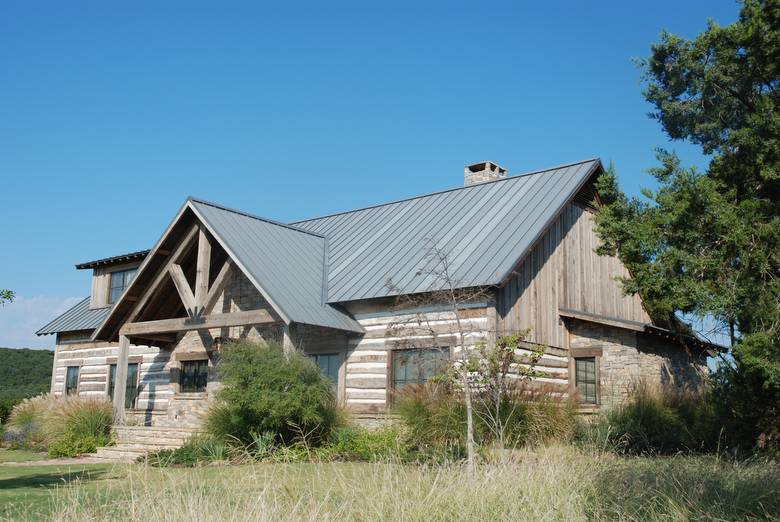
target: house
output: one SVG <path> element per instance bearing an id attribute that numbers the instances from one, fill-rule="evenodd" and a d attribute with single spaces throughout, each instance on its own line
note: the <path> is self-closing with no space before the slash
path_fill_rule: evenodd
<path id="1" fill-rule="evenodd" d="M 456 314 L 446 302 L 400 306 L 399 296 L 426 296 L 441 288 L 441 279 L 432 275 L 436 263 L 425 249 L 433 242 L 446 257 L 451 286 L 480 290 L 481 297 L 463 304 L 456 313 L 466 326 L 469 341 L 528 329 L 528 347 L 542 346 L 545 353 L 537 367 L 547 375 L 536 380 L 553 393 L 575 396 L 585 410 L 595 410 L 622 402 L 639 380 L 697 387 L 706 368 L 707 344 L 654 325 L 638 296 L 625 296 L 615 278 L 629 275 L 618 259 L 594 254 L 598 242 L 592 218 L 599 202 L 593 183 L 603 169 L 600 160 L 592 159 L 514 176 L 489 160 L 466 167 L 464 187 L 293 223 L 280 223 L 194 198 L 187 199 L 152 249 L 78 264 L 76 269 L 93 271 L 91 295 L 37 332 L 56 335 L 56 351 L 51 388 L 52 393 L 112 397 L 118 424 L 145 426 L 159 430 L 196 429 L 208 405 L 208 398 L 219 385 L 211 368 L 223 342 L 240 338 L 275 340 L 311 356 L 333 381 L 342 404 L 366 423 L 387 412 L 393 391 L 409 383 L 424 381 L 457 345 Z M 408 337 L 396 325 L 424 317 L 434 329 Z"/>

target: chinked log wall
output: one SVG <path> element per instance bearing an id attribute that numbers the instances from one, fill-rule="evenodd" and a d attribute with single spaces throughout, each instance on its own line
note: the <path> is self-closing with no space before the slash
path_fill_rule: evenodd
<path id="1" fill-rule="evenodd" d="M 116 364 L 118 349 L 117 343 L 92 343 L 86 342 L 75 344 L 61 344 L 57 346 L 58 353 L 53 386 L 51 392 L 58 396 L 64 393 L 66 370 L 68 366 L 79 366 L 79 379 L 78 394 L 85 397 L 108 398 L 108 379 L 111 364 Z M 171 394 L 169 372 L 167 366 L 171 353 L 153 346 L 139 345 L 130 345 L 129 363 L 139 363 L 139 374 L 140 392 L 137 403 L 137 409 L 166 410 Z"/>
<path id="2" fill-rule="evenodd" d="M 196 424 L 189 413 L 200 413 L 214 389 L 211 382 L 201 401 L 178 400 L 175 388 L 177 384 L 171 381 L 172 370 L 178 369 L 182 360 L 189 358 L 209 358 L 208 349 L 203 340 L 209 336 L 213 337 L 246 338 L 257 341 L 268 340 L 281 341 L 281 323 L 277 322 L 272 324 L 232 326 L 208 330 L 208 336 L 203 336 L 197 331 L 182 332 L 174 345 L 167 349 L 144 345 L 130 344 L 128 364 L 139 363 L 139 394 L 135 412 L 129 415 L 131 422 L 141 421 L 158 425 L 180 425 L 185 423 Z M 59 334 L 52 392 L 58 395 L 64 394 L 66 366 L 76 366 L 80 368 L 78 394 L 83 396 L 108 398 L 108 377 L 111 364 L 116 364 L 119 353 L 118 343 L 86 342 L 91 332 L 83 332 L 77 335 Z M 209 312 L 218 311 L 224 315 L 234 313 L 248 313 L 251 317 L 254 313 L 271 314 L 271 307 L 248 279 L 239 271 L 233 271 L 229 281 Z M 220 317 L 217 312 L 211 317 Z"/>
<path id="3" fill-rule="evenodd" d="M 361 337 L 354 337 L 349 340 L 346 362 L 344 403 L 351 412 L 364 415 L 373 415 L 386 413 L 391 402 L 391 366 L 393 350 L 441 346 L 452 347 L 452 357 L 458 359 L 460 343 L 455 313 L 451 311 L 427 311 L 423 312 L 407 311 L 387 312 L 393 308 L 385 303 L 363 303 L 350 306 L 350 311 L 367 332 Z M 568 351 L 559 348 L 545 347 L 545 354 L 535 368 L 544 372 L 547 376 L 535 378 L 529 386 L 535 389 L 542 389 L 564 397 L 568 392 Z M 466 348 L 473 348 L 478 341 L 491 338 L 496 334 L 495 307 L 483 305 L 460 310 L 461 324 L 465 333 Z M 522 356 L 527 356 L 535 346 L 528 345 L 528 349 L 517 352 Z M 439 340 L 434 341 L 433 332 Z M 423 318 L 419 324 L 417 318 Z"/>

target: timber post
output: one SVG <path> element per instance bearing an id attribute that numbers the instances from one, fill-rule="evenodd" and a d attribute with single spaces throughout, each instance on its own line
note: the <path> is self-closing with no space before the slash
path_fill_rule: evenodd
<path id="1" fill-rule="evenodd" d="M 295 347 L 291 337 L 290 328 L 290 324 L 285 324 L 283 328 L 283 339 L 282 345 L 284 354 L 289 357 L 295 351 Z"/>
<path id="2" fill-rule="evenodd" d="M 122 425 L 125 421 L 125 405 L 129 350 L 129 338 L 125 335 L 119 335 L 119 346 L 116 370 L 114 382 L 113 409 L 113 417 L 115 425 Z"/>

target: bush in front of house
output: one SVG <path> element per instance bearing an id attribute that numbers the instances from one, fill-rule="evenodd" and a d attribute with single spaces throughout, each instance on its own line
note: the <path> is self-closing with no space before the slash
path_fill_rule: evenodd
<path id="1" fill-rule="evenodd" d="M 329 442 L 315 451 L 315 455 L 318 460 L 322 460 L 380 462 L 406 460 L 410 457 L 409 450 L 398 428 L 390 426 L 372 430 L 353 426 L 347 426 L 335 430 Z"/>
<path id="2" fill-rule="evenodd" d="M 47 449 L 52 457 L 73 456 L 94 451 L 99 447 L 109 444 L 112 424 L 112 404 L 106 400 L 75 397 L 57 397 L 47 394 L 24 400 L 13 408 L 4 437 L 10 446 L 34 449 Z"/>
<path id="3" fill-rule="evenodd" d="M 590 425 L 583 425 L 578 440 L 588 445 L 595 444 L 620 454 L 639 455 L 657 455 L 711 451 L 717 449 L 719 434 L 719 423 L 707 393 L 675 389 L 652 389 L 640 383 L 633 392 L 630 399 L 623 404 L 612 408 Z"/>
<path id="4" fill-rule="evenodd" d="M 230 460 L 232 455 L 229 447 L 225 442 L 209 437 L 197 437 L 188 441 L 179 448 L 158 451 L 147 456 L 146 462 L 150 465 L 160 467 L 193 467 L 198 465 L 216 462 L 224 462 Z"/>
<path id="5" fill-rule="evenodd" d="M 525 446 L 543 444 L 553 441 L 569 441 L 573 438 L 577 421 L 574 409 L 570 403 L 523 379 L 510 387 L 498 406 L 488 400 L 482 401 L 476 393 L 473 401 L 475 442 L 483 448 L 513 449 Z M 461 396 L 452 387 L 439 383 L 430 383 L 419 386 L 408 386 L 397 395 L 394 410 L 402 419 L 407 444 L 422 458 L 431 458 L 437 460 L 459 459 L 465 456 L 466 420 L 466 409 Z"/>
<path id="6" fill-rule="evenodd" d="M 320 445 L 327 440 L 333 429 L 341 424 L 341 414 L 337 406 L 332 384 L 312 361 L 299 353 L 284 354 L 281 346 L 276 343 L 256 343 L 243 341 L 225 346 L 217 366 L 217 371 L 223 386 L 217 391 L 215 403 L 209 412 L 206 422 L 206 429 L 212 436 L 227 443 L 242 446 L 249 446 L 254 443 L 258 434 L 272 434 L 274 443 L 285 445 L 301 442 L 312 447 Z"/>
<path id="7" fill-rule="evenodd" d="M 97 448 L 109 444 L 111 440 L 112 416 L 112 406 L 110 402 L 104 399 L 70 397 L 55 398 L 44 417 L 44 430 L 49 441 L 48 446 L 49 454 L 54 457 L 69 456 L 95 452 Z"/>

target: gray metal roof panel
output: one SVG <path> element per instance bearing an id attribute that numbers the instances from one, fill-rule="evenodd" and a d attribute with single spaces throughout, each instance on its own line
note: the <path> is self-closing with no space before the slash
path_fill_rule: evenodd
<path id="1" fill-rule="evenodd" d="M 323 284 L 325 280 L 326 240 L 321 236 L 299 229 L 228 209 L 204 201 L 192 199 L 190 204 L 215 237 L 255 282 L 279 313 L 290 321 L 359 332 L 363 331 L 362 327 L 352 318 L 338 307 L 325 303 L 323 299 Z"/>
<path id="2" fill-rule="evenodd" d="M 533 245 L 564 206 L 600 165 L 599 159 L 592 159 L 495 181 L 478 184 L 357 210 L 294 223 L 295 227 L 312 231 L 327 237 L 329 242 L 328 302 L 333 303 L 394 295 L 386 285 L 389 278 L 404 293 L 416 293 L 437 289 L 431 271 L 433 261 L 425 257 L 429 250 L 425 243 L 433 241 L 449 258 L 454 282 L 461 287 L 498 285 Z"/>
<path id="3" fill-rule="evenodd" d="M 149 252 L 148 248 L 147 250 L 143 250 L 109 257 L 81 263 L 75 265 L 76 269 L 85 269 L 94 268 L 101 266 L 109 265 L 144 259 Z"/>
<path id="4" fill-rule="evenodd" d="M 90 297 L 86 297 L 77 304 L 41 328 L 35 333 L 38 335 L 47 335 L 62 332 L 66 332 L 88 330 L 93 330 L 101 324 L 110 311 L 110 307 L 89 309 Z"/>

